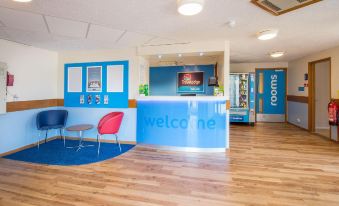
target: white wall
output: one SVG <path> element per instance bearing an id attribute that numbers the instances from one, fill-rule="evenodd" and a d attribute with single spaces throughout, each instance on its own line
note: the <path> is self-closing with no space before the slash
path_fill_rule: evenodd
<path id="1" fill-rule="evenodd" d="M 263 62 L 259 63 L 231 63 L 230 66 L 231 72 L 240 73 L 255 72 L 255 69 L 258 68 L 288 68 L 288 62 Z"/>
<path id="2" fill-rule="evenodd" d="M 14 85 L 13 87 L 8 87 L 8 92 L 7 101 L 9 102 L 14 101 L 13 95 L 17 95 L 19 97 L 17 101 L 48 99 L 53 99 L 57 98 L 57 86 L 58 80 L 57 76 L 58 54 L 55 52 L 24 45 L 0 39 L 0 61 L 6 63 L 8 67 L 8 71 L 15 76 Z"/>
<path id="3" fill-rule="evenodd" d="M 339 98 L 338 94 L 339 88 L 339 46 L 334 48 L 319 52 L 315 54 L 311 55 L 289 62 L 288 76 L 289 80 L 288 89 L 288 95 L 308 96 L 308 90 L 306 89 L 302 92 L 298 91 L 298 87 L 302 86 L 304 83 L 304 74 L 308 72 L 308 63 L 314 61 L 331 57 L 331 98 Z"/>
<path id="4" fill-rule="evenodd" d="M 76 63 L 93 62 L 110 61 L 129 60 L 129 99 L 135 99 L 138 93 L 139 77 L 139 61 L 142 61 L 137 57 L 135 49 L 127 49 L 125 50 L 102 50 L 98 51 L 94 50 L 88 51 L 65 51 L 59 53 L 58 70 L 58 98 L 64 98 L 64 64 L 69 63 Z"/>

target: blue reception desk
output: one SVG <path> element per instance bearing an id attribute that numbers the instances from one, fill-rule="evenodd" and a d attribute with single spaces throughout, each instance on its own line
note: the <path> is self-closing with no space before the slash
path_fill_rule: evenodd
<path id="1" fill-rule="evenodd" d="M 142 97 L 137 100 L 137 144 L 152 145 L 173 149 L 188 151 L 199 151 L 224 152 L 228 144 L 226 120 L 226 99 L 223 97 L 183 97 Z"/>

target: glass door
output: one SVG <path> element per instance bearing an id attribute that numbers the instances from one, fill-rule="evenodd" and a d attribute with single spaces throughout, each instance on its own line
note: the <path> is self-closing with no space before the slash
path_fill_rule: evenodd
<path id="1" fill-rule="evenodd" d="M 243 109 L 247 109 L 248 107 L 248 74 L 230 74 L 230 96 L 231 108 Z"/>

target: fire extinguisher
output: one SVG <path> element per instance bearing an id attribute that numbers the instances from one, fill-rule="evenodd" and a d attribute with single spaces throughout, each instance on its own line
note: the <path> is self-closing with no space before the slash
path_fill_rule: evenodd
<path id="1" fill-rule="evenodd" d="M 338 125 L 339 109 L 339 105 L 333 100 L 332 99 L 328 105 L 328 108 L 329 122 L 330 125 Z"/>

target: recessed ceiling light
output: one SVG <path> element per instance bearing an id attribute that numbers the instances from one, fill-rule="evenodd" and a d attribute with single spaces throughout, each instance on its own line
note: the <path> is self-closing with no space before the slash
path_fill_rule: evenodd
<path id="1" fill-rule="evenodd" d="M 204 2 L 204 0 L 177 0 L 177 9 L 179 13 L 186 16 L 190 16 L 195 15 L 201 12 L 203 8 Z"/>
<path id="2" fill-rule="evenodd" d="M 257 33 L 257 38 L 260 40 L 269 40 L 275 38 L 278 34 L 278 30 L 276 29 L 270 29 L 262 31 L 261 31 Z"/>
<path id="3" fill-rule="evenodd" d="M 180 54 L 179 52 L 178 57 L 181 58 L 182 56 L 181 52 Z"/>
<path id="4" fill-rule="evenodd" d="M 204 53 L 202 52 L 199 53 L 200 56 L 204 56 Z"/>
<path id="5" fill-rule="evenodd" d="M 160 55 L 159 53 L 158 58 L 161 59 L 162 57 L 161 53 Z"/>
<path id="6" fill-rule="evenodd" d="M 270 55 L 272 58 L 276 58 L 280 57 L 284 55 L 284 52 L 282 51 L 278 51 L 270 53 Z"/>
<path id="7" fill-rule="evenodd" d="M 12 1 L 24 3 L 31 2 L 33 0 L 14 0 Z"/>

